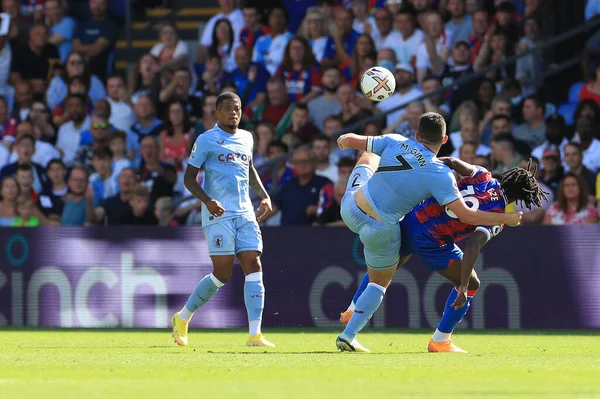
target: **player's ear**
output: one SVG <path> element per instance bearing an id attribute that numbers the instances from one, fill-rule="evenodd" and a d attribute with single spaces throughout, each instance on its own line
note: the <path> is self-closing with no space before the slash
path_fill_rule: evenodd
<path id="1" fill-rule="evenodd" d="M 448 140 L 448 137 L 450 136 L 444 135 L 442 142 L 442 146 L 444 143 L 445 145 Z"/>

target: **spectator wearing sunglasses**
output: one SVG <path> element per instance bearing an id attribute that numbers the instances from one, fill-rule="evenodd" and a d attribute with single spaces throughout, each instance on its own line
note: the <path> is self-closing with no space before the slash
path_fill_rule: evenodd
<path id="1" fill-rule="evenodd" d="M 110 139 L 112 130 L 110 124 L 109 125 L 107 115 L 96 111 L 92 116 L 91 122 L 91 126 L 89 133 L 92 139 L 91 143 L 88 141 L 84 144 L 80 146 L 75 155 L 75 163 L 83 166 L 88 172 L 90 174 L 94 172 L 92 161 L 94 150 L 101 148 L 109 148 Z M 81 140 L 85 140 L 83 136 Z"/>

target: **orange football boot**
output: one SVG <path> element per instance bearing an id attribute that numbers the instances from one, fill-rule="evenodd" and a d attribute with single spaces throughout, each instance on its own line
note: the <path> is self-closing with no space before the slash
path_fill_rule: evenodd
<path id="1" fill-rule="evenodd" d="M 460 348 L 453 344 L 451 339 L 447 341 L 443 342 L 436 342 L 430 339 L 428 346 L 428 352 L 454 352 L 466 353 L 468 352 Z"/>
<path id="2" fill-rule="evenodd" d="M 348 309 L 344 312 L 340 314 L 340 322 L 344 324 L 345 325 L 347 325 L 353 314 L 353 311 L 352 311 Z"/>

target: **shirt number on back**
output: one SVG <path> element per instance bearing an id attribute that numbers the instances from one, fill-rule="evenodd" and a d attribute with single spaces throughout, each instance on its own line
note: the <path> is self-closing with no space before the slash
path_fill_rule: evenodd
<path id="1" fill-rule="evenodd" d="M 464 200 L 468 205 L 471 209 L 478 210 L 480 204 L 477 198 L 473 196 L 475 193 L 474 187 L 471 185 L 464 190 L 461 190 L 460 193 Z M 454 219 L 458 219 L 454 212 L 453 212 L 446 206 L 446 211 L 447 215 Z"/>
<path id="2" fill-rule="evenodd" d="M 402 155 L 399 155 L 395 157 L 400 164 L 401 165 L 395 166 L 382 166 L 378 168 L 377 172 L 388 172 L 403 171 L 410 170 L 414 169 L 410 164 Z"/>

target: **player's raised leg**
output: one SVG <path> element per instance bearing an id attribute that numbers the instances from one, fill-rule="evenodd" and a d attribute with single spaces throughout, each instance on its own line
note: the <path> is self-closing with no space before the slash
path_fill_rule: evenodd
<path id="1" fill-rule="evenodd" d="M 457 287 L 460 285 L 461 277 L 461 261 L 457 261 L 452 264 L 446 269 L 436 271 L 440 274 L 452 282 L 455 286 L 451 291 L 446 301 L 443 314 L 438 326 L 429 342 L 428 349 L 429 352 L 466 352 L 452 343 L 452 334 L 456 326 L 461 322 L 468 310 L 472 299 L 480 286 L 480 282 L 474 269 L 469 280 L 466 303 L 461 308 L 457 309 L 453 306 L 459 292 Z"/>
<path id="2" fill-rule="evenodd" d="M 244 251 L 237 254 L 245 275 L 244 295 L 245 303 L 247 310 L 249 326 L 249 335 L 248 346 L 265 346 L 274 347 L 276 346 L 264 338 L 261 329 L 262 317 L 265 300 L 265 290 L 263 282 L 263 274 L 259 251 Z"/>

